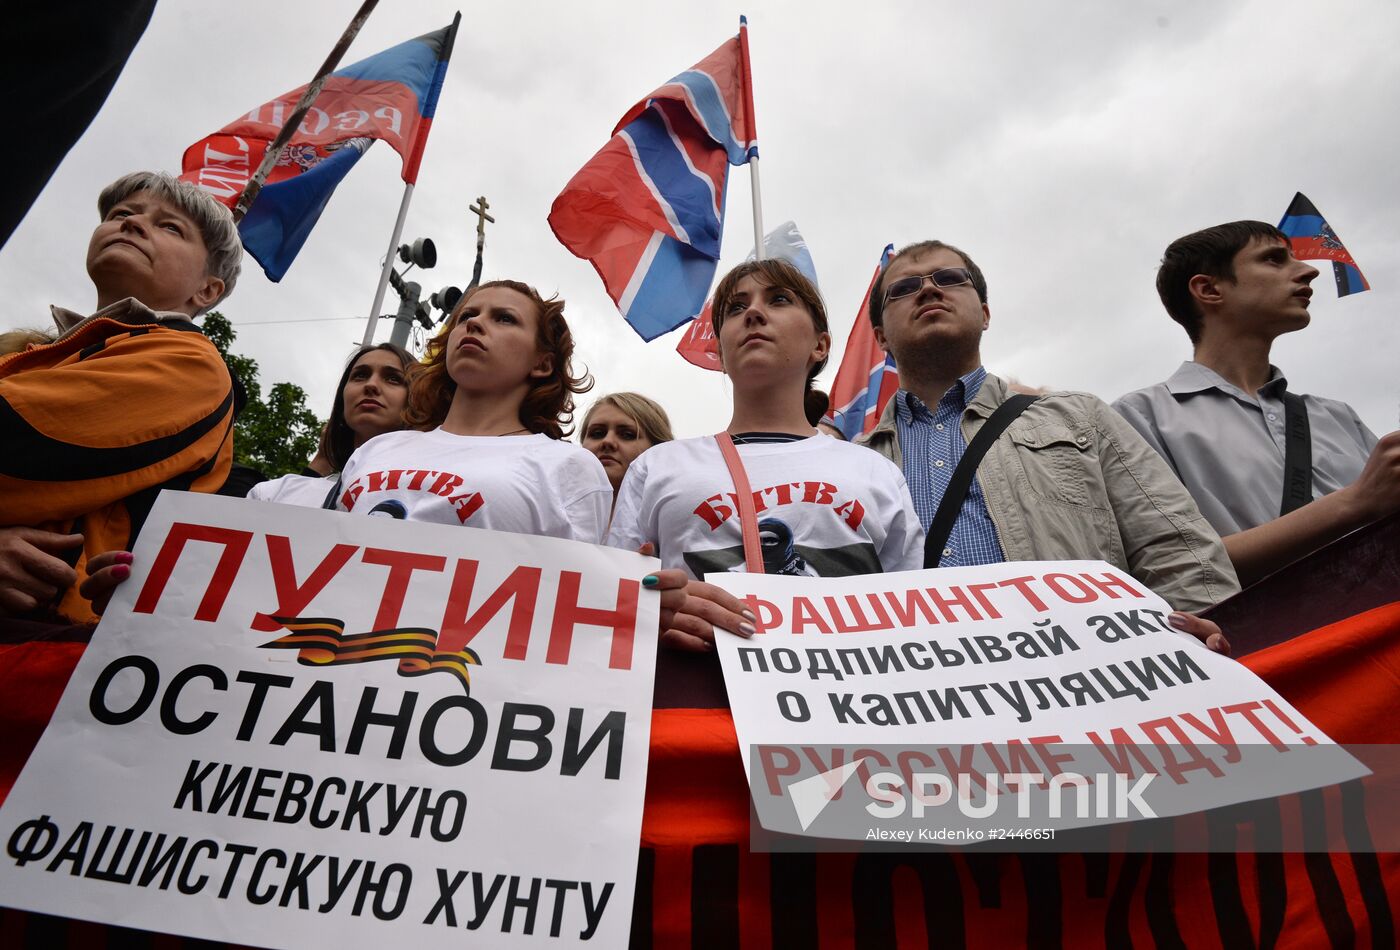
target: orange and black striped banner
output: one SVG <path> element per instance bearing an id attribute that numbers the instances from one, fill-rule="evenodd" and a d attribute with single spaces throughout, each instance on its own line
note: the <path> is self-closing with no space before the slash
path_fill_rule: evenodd
<path id="1" fill-rule="evenodd" d="M 399 676 L 416 676 L 436 672 L 449 673 L 458 679 L 466 693 L 470 692 L 469 665 L 480 665 L 478 654 L 468 648 L 453 652 L 440 652 L 437 648 L 438 632 L 429 628 L 407 627 L 353 634 L 345 633 L 343 621 L 332 618 L 301 618 L 273 617 L 290 633 L 260 646 L 264 648 L 296 649 L 298 662 L 305 665 L 324 666 L 398 659 Z"/>

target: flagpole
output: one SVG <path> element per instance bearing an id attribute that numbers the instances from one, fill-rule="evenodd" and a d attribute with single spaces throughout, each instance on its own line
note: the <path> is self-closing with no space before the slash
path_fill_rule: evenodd
<path id="1" fill-rule="evenodd" d="M 405 188 L 398 214 L 393 230 L 380 279 L 376 291 L 373 305 L 368 318 L 361 346 L 368 346 L 372 343 L 379 316 L 393 267 L 393 260 L 398 247 L 408 210 L 415 186 L 414 182 L 407 182 Z"/>
<path id="2" fill-rule="evenodd" d="M 751 70 L 749 52 L 746 16 L 741 15 L 739 37 L 744 105 L 747 112 L 748 127 L 744 133 L 753 132 L 754 152 L 748 162 L 751 174 L 751 190 L 753 223 L 755 235 L 755 260 L 761 260 L 765 258 L 764 233 L 762 219 L 761 196 L 757 149 L 756 144 L 756 120 L 754 113 Z"/>
<path id="3" fill-rule="evenodd" d="M 380 277 L 362 340 L 362 346 L 368 346 L 372 343 L 383 302 L 393 270 L 393 260 L 400 241 L 408 210 L 415 187 L 419 163 L 426 140 L 426 132 L 420 126 L 410 159 L 405 159 L 405 188 Z M 459 10 L 455 15 L 445 38 L 433 83 L 433 89 L 440 90 L 453 49 L 461 15 Z M 433 101 L 428 113 L 429 119 L 436 104 L 436 94 L 430 91 L 429 98 Z"/>
<path id="4" fill-rule="evenodd" d="M 754 156 L 749 162 L 751 173 L 751 188 L 753 212 L 753 223 L 755 235 L 755 260 L 761 260 L 765 258 L 764 233 L 762 219 L 760 184 L 758 162 L 758 157 Z"/>
<path id="5" fill-rule="evenodd" d="M 377 4 L 378 0 L 363 0 L 359 9 L 306 89 L 296 107 L 272 143 L 267 147 L 259 167 L 247 183 L 233 210 L 234 222 L 240 222 L 256 198 L 285 146 L 320 93 L 329 75 L 336 67 L 351 43 Z"/>

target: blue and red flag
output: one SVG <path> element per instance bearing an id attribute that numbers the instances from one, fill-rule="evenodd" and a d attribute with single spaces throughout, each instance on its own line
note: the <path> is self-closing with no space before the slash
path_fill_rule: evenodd
<path id="1" fill-rule="evenodd" d="M 839 428 L 848 441 L 870 431 L 875 427 L 887 403 L 899 388 L 899 378 L 893 357 L 882 349 L 876 339 L 869 311 L 869 296 L 876 280 L 887 266 L 893 254 L 893 245 L 888 245 L 882 253 L 880 263 L 864 296 L 849 337 L 840 367 L 830 392 L 830 408 L 827 421 Z"/>
<path id="2" fill-rule="evenodd" d="M 246 250 L 259 262 L 270 280 L 279 281 L 297 255 L 337 185 L 375 139 L 384 140 L 401 155 L 403 181 L 415 182 L 455 39 L 460 13 L 449 26 L 400 44 L 331 74 L 290 142 L 284 148 L 261 192 L 238 227 Z M 305 90 L 305 85 L 261 106 L 185 150 L 182 177 L 232 207 Z"/>
<path id="3" fill-rule="evenodd" d="M 1294 256 L 1301 260 L 1331 260 L 1339 297 L 1368 290 L 1369 285 L 1344 245 L 1307 196 L 1298 191 L 1278 227 L 1288 236 Z"/>
<path id="4" fill-rule="evenodd" d="M 574 254 L 591 262 L 626 321 L 647 341 L 668 332 L 700 312 L 714 277 L 720 255 L 728 166 L 744 164 L 758 155 L 749 76 L 746 25 L 742 17 L 739 34 L 701 61 L 649 94 L 620 119 L 609 142 L 574 176 L 554 202 L 548 221 L 558 239 Z"/>

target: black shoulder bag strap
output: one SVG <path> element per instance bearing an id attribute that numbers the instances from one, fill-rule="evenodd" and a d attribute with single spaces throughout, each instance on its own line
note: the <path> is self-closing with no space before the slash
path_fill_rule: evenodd
<path id="1" fill-rule="evenodd" d="M 1004 401 L 994 412 L 973 438 L 956 468 L 926 535 L 924 568 L 937 567 L 949 537 L 969 491 L 977 469 L 982 459 L 995 441 L 1016 417 L 1037 400 L 1037 396 L 1016 394 Z"/>
<path id="2" fill-rule="evenodd" d="M 342 476 L 340 472 L 335 472 L 336 478 L 322 504 L 322 509 L 329 510 L 337 510 L 337 502 L 341 492 L 342 484 Z"/>
<path id="3" fill-rule="evenodd" d="M 1310 425 L 1304 400 L 1300 395 L 1285 391 L 1282 395 L 1285 411 L 1285 440 L 1284 481 L 1280 515 L 1285 515 L 1309 503 L 1312 499 L 1312 459 Z"/>

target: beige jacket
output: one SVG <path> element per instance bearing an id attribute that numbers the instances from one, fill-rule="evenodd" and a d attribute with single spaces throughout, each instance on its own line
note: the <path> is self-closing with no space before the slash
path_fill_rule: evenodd
<path id="1" fill-rule="evenodd" d="M 1203 609 L 1240 590 L 1223 544 L 1170 468 L 1123 419 L 1099 398 L 1083 393 L 1059 392 L 1043 396 L 1012 423 L 986 454 L 976 474 L 1007 561 L 1101 559 L 1127 572 L 1162 596 L 1173 608 L 1190 611 Z M 990 373 L 962 416 L 961 429 L 969 444 L 988 417 L 1010 395 L 1004 381 Z M 892 399 L 874 430 L 860 441 L 903 467 Z"/>

